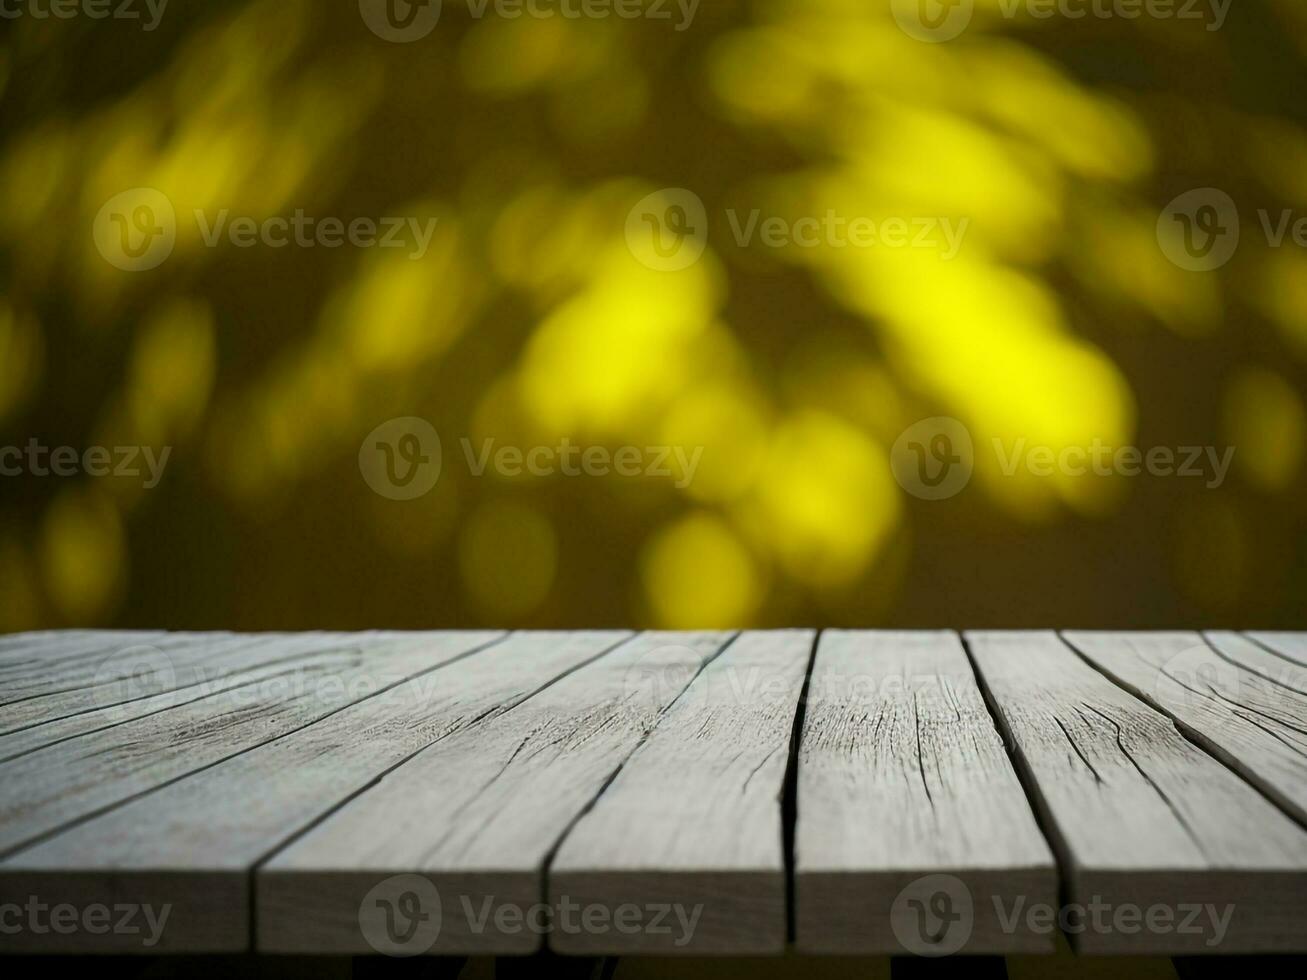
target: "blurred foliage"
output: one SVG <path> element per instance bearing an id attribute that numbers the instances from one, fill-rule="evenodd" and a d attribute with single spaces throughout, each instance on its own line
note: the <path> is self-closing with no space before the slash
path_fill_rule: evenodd
<path id="1" fill-rule="evenodd" d="M 113 21 L 9 21 L 0 44 L 0 444 L 174 446 L 165 480 L 5 477 L 0 484 L 0 629 L 86 624 L 212 627 L 877 625 L 1303 625 L 1307 252 L 1246 236 L 1235 261 L 1216 274 L 1190 274 L 1167 262 L 1154 237 L 1159 210 L 1190 187 L 1221 186 L 1247 207 L 1307 209 L 1307 16 L 1300 0 L 1240 0 L 1218 33 L 1174 21 L 1004 20 L 997 0 L 979 0 L 972 30 L 950 44 L 923 44 L 898 30 L 887 4 L 856 0 L 705 0 L 688 31 L 645 20 L 473 19 L 455 2 L 420 44 L 388 44 L 366 30 L 352 2 L 173 0 L 155 32 Z M 940 504 L 908 498 L 891 477 L 886 453 L 904 427 L 935 414 L 959 418 L 983 447 L 995 438 L 1049 445 L 1236 445 L 1234 473 L 1218 491 L 1179 479 L 1006 476 L 984 451 L 969 491 Z M 183 214 L 439 217 L 425 257 L 373 249 L 206 247 L 195 222 L 180 221 L 175 254 L 151 273 L 123 273 L 101 259 L 89 230 L 104 201 L 134 186 L 161 189 Z M 720 217 L 729 208 L 779 215 L 938 215 L 970 218 L 967 246 L 949 263 L 927 249 L 737 247 Z M 507 445 L 703 446 L 696 480 L 474 476 L 457 461 L 461 437 Z M 358 477 L 359 442 L 382 421 L 425 417 L 442 433 L 447 466 L 435 490 L 414 502 L 384 500 Z M 633 259 L 622 230 L 633 203 L 662 187 L 693 188 L 715 219 L 703 261 L 678 272 L 655 272 Z"/>

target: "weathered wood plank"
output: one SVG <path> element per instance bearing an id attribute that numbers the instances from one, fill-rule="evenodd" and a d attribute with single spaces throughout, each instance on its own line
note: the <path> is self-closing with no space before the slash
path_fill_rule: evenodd
<path id="1" fill-rule="evenodd" d="M 1307 946 L 1307 832 L 1222 764 L 1179 734 L 1171 720 L 1131 695 L 1076 655 L 1055 633 L 967 633 L 975 665 L 1013 745 L 1059 855 L 1078 951 L 1096 953 L 1168 954 L 1273 951 Z"/>
<path id="2" fill-rule="evenodd" d="M 826 632 L 822 634 L 814 663 L 799 754 L 795 871 L 797 948 L 812 953 L 914 953 L 924 955 L 1047 950 L 1051 940 L 1022 926 L 1007 930 L 996 913 L 994 901 L 1054 902 L 1057 881 L 1053 859 L 985 703 L 957 634 L 950 632 Z"/>
<path id="3" fill-rule="evenodd" d="M 1307 823 L 1307 668 L 1296 666 L 1233 632 L 1214 632 L 1204 635 L 1182 632 L 1125 633 L 1069 631 L 1063 635 L 1072 646 L 1129 691 L 1174 718 L 1186 734 L 1262 790 L 1301 822 Z"/>
<path id="4" fill-rule="evenodd" d="M 116 651 L 146 643 L 156 643 L 167 635 L 162 632 L 122 632 L 106 630 L 102 632 L 88 632 L 63 639 L 53 636 L 12 647 L 0 657 L 0 704 L 6 704 L 55 689 L 56 683 L 68 673 L 83 668 L 87 664 L 97 664 Z"/>
<path id="5" fill-rule="evenodd" d="M 786 944 L 786 890 L 781 801 L 794 720 L 812 649 L 813 631 L 745 632 L 702 671 L 564 841 L 547 872 L 551 907 L 559 908 L 566 901 L 605 909 L 611 918 L 621 906 L 678 905 L 694 918 L 694 927 L 680 934 L 674 910 L 665 930 L 557 933 L 550 935 L 550 947 L 566 954 L 777 954 Z"/>
<path id="6" fill-rule="evenodd" d="M 272 952 L 364 953 L 374 950 L 452 954 L 537 952 L 547 923 L 565 930 L 577 911 L 546 909 L 543 871 L 551 851 L 708 660 L 729 640 L 728 634 L 647 634 L 640 636 L 502 714 L 424 750 L 273 857 L 256 874 L 258 948 Z"/>
<path id="7" fill-rule="evenodd" d="M 292 672 L 249 687 L 224 691 L 197 701 L 38 749 L 0 765 L 0 782 L 6 789 L 0 800 L 0 857 L 8 855 L 69 824 L 309 724 L 341 708 L 436 667 L 500 637 L 492 633 L 433 633 L 429 634 L 360 634 L 347 640 L 325 642 L 321 651 L 296 663 Z"/>
<path id="8" fill-rule="evenodd" d="M 512 707 L 562 675 L 605 653 L 631 635 L 623 632 L 522 633 L 325 717 L 306 727 L 182 779 L 69 830 L 0 863 L 0 894 L 39 893 L 48 901 L 85 901 L 87 896 L 112 895 L 118 900 L 172 910 L 157 951 L 242 951 L 249 947 L 248 871 L 299 832 L 417 752 L 459 730 Z M 79 935 L 25 938 L 25 950 L 81 953 L 139 951 L 139 937 Z"/>
<path id="9" fill-rule="evenodd" d="M 48 630 L 44 631 L 28 631 L 0 634 L 0 663 L 4 662 L 11 652 L 37 646 L 49 641 L 60 635 L 71 637 L 73 631 L 61 630 Z"/>
<path id="10" fill-rule="evenodd" d="M 69 647 L 88 641 L 111 643 L 131 642 L 135 639 L 165 635 L 163 630 L 116 630 L 84 629 L 43 630 L 4 634 L 0 636 L 0 663 L 7 662 L 13 655 L 54 645 Z"/>
<path id="11" fill-rule="evenodd" d="M 91 664 L 64 672 L 51 671 L 45 691 L 0 707 L 0 762 L 48 744 L 207 697 L 224 690 L 257 683 L 294 670 L 294 664 L 333 642 L 348 642 L 345 634 L 306 633 L 290 635 L 237 636 L 230 634 L 179 634 L 148 644 L 133 644 L 116 649 Z"/>
<path id="12" fill-rule="evenodd" d="M 1307 632 L 1248 631 L 1245 635 L 1281 657 L 1291 660 L 1302 666 L 1307 666 Z"/>

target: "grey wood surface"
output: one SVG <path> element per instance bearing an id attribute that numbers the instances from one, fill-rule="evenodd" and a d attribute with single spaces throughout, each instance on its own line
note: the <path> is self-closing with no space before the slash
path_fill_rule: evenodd
<path id="1" fill-rule="evenodd" d="M 95 666 L 112 653 L 134 646 L 162 642 L 168 634 L 157 632 L 130 632 L 106 631 L 102 633 L 77 634 L 66 637 L 41 634 L 39 638 L 30 638 L 0 650 L 0 705 L 8 704 L 28 697 L 43 694 L 60 686 L 77 682 L 77 675 L 86 673 L 85 665 Z M 201 634 L 172 634 L 176 642 L 186 642 L 186 638 Z M 203 634 L 227 636 L 232 634 Z"/>
<path id="2" fill-rule="evenodd" d="M 67 902 L 78 896 L 112 894 L 121 900 L 172 908 L 162 948 L 167 951 L 240 951 L 249 947 L 248 871 L 317 820 L 416 753 L 455 732 L 500 713 L 629 637 L 623 632 L 570 633 L 519 633 L 372 697 L 356 702 L 312 724 L 179 780 L 73 828 L 0 864 L 0 893 L 29 891 Z M 135 937 L 78 935 L 74 948 L 82 953 L 139 950 Z M 37 939 L 28 945 L 42 952 L 50 945 Z"/>
<path id="3" fill-rule="evenodd" d="M 81 820 L 193 772 L 303 727 L 352 703 L 435 667 L 498 637 L 496 633 L 383 634 L 324 640 L 322 650 L 297 662 L 293 670 L 247 687 L 226 690 L 205 698 L 56 743 L 0 764 L 0 784 L 6 788 L 0 803 L 0 859 L 77 820 Z"/>
<path id="4" fill-rule="evenodd" d="M 98 662 L 68 673 L 62 686 L 0 708 L 0 763 L 66 739 L 111 728 L 124 722 L 199 701 L 222 692 L 293 677 L 297 669 L 332 643 L 348 642 L 343 635 L 309 633 L 286 636 L 235 637 L 229 634 L 179 635 L 164 643 L 126 645 L 97 658 Z"/>
<path id="5" fill-rule="evenodd" d="M 67 653 L 88 647 L 96 649 L 107 649 L 133 642 L 142 642 L 167 635 L 163 630 L 137 630 L 133 631 L 77 629 L 73 630 L 58 630 L 18 633 L 0 636 L 0 665 L 29 658 L 35 654 L 47 653 L 55 650 Z"/>
<path id="6" fill-rule="evenodd" d="M 572 910 L 551 918 L 545 902 L 544 868 L 554 848 L 703 667 L 730 640 L 729 634 L 644 634 L 496 717 L 445 739 L 420 753 L 271 858 L 256 874 L 258 948 L 275 952 L 365 953 L 377 949 L 455 954 L 528 953 L 541 949 L 547 929 L 597 928 L 572 919 Z"/>
<path id="7" fill-rule="evenodd" d="M 51 651 L 0 664 L 0 735 L 37 723 L 47 723 L 76 713 L 126 702 L 139 693 L 157 693 L 202 680 L 203 674 L 195 668 L 204 663 L 206 655 L 221 665 L 233 651 L 258 646 L 258 639 L 227 633 L 177 634 L 147 642 L 133 641 L 114 643 L 110 649 L 98 644 L 81 653 L 59 653 Z M 182 677 L 177 677 L 180 660 Z"/>
<path id="8" fill-rule="evenodd" d="M 980 692 L 959 638 L 952 632 L 826 632 L 822 634 L 812 673 L 798 762 L 798 810 L 795 843 L 796 940 L 800 950 L 817 953 L 991 953 L 1051 950 L 1051 939 L 1021 927 L 1004 931 L 992 901 L 1055 902 L 1056 878 L 1053 859 Z"/>
<path id="9" fill-rule="evenodd" d="M 569 900 L 586 907 L 601 907 L 614 917 L 622 906 L 673 905 L 666 928 L 551 933 L 550 948 L 569 954 L 778 954 L 786 945 L 786 883 L 781 800 L 795 717 L 815 638 L 813 630 L 745 632 L 697 676 L 564 840 L 549 869 L 550 906 L 557 908 Z M 693 929 L 678 928 L 693 918 Z"/>
<path id="10" fill-rule="evenodd" d="M 1234 632 L 1189 633 L 1183 632 L 1120 633 L 1071 631 L 1063 635 L 1072 646 L 1122 686 L 1175 719 L 1185 733 L 1261 789 L 1301 823 L 1307 823 L 1307 669 L 1274 654 Z"/>
<path id="11" fill-rule="evenodd" d="M 968 649 L 953 632 L 821 632 L 791 631 L 732 633 L 180 633 L 70 630 L 0 637 L 0 916 L 8 924 L 14 905 L 109 910 L 114 928 L 7 929 L 0 952 L 225 952 L 518 954 L 550 947 L 571 954 L 675 954 L 691 969 L 699 954 L 776 954 L 785 948 L 787 912 L 801 953 L 1013 953 L 1048 949 L 1065 928 L 1081 952 L 1141 955 L 1307 951 L 1307 779 L 1307 633 L 968 633 Z M 135 910 L 127 928 L 116 928 L 119 909 Z"/>
<path id="12" fill-rule="evenodd" d="M 1296 633 L 1265 631 L 1249 631 L 1245 635 L 1268 650 L 1282 657 L 1303 666 L 1307 666 L 1307 632 Z"/>
<path id="13" fill-rule="evenodd" d="M 1166 953 L 1261 952 L 1302 948 L 1307 910 L 1307 832 L 1215 758 L 1181 735 L 1170 719 L 1121 688 L 1071 650 L 1054 632 L 966 634 L 974 663 L 1015 751 L 1059 856 L 1067 899 L 1084 913 L 1073 937 L 1082 953 Z"/>

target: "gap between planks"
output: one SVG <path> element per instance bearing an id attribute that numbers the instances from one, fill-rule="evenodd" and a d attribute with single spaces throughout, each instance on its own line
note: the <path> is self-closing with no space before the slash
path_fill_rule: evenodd
<path id="1" fill-rule="evenodd" d="M 787 913 L 795 918 L 797 928 L 806 921 L 806 926 L 798 930 L 799 945 L 817 948 L 824 942 L 831 943 L 833 947 L 843 942 L 868 943 L 866 917 L 849 924 L 847 929 L 836 923 L 822 921 L 818 915 L 815 932 L 808 904 L 799 900 L 803 887 L 818 883 L 820 873 L 828 873 L 829 869 L 814 873 L 815 867 L 805 867 L 801 859 L 799 826 L 781 823 L 781 841 L 777 849 L 780 856 L 779 889 L 776 888 L 777 873 L 774 862 L 766 864 L 756 881 L 747 877 L 758 870 L 758 866 L 742 872 L 740 866 L 714 867 L 691 869 L 677 869 L 674 863 L 666 861 L 667 867 L 658 868 L 657 861 L 651 859 L 649 867 L 641 866 L 641 858 L 628 855 L 623 857 L 629 849 L 634 856 L 640 854 L 640 846 L 620 838 L 611 830 L 602 830 L 606 826 L 610 828 L 622 826 L 622 819 L 611 814 L 623 812 L 622 799 L 636 800 L 644 797 L 644 790 L 631 781 L 642 772 L 653 775 L 658 774 L 657 758 L 650 761 L 654 746 L 666 742 L 668 746 L 676 744 L 677 727 L 712 716 L 712 698 L 698 702 L 687 695 L 706 677 L 711 677 L 713 665 L 726 666 L 727 660 L 721 660 L 723 646 L 719 645 L 715 652 L 705 657 L 701 652 L 691 651 L 690 657 L 672 658 L 668 664 L 660 664 L 655 668 L 660 670 L 667 666 L 680 673 L 675 676 L 685 681 L 679 693 L 674 694 L 669 701 L 665 699 L 658 701 L 659 707 L 642 733 L 635 736 L 623 727 L 623 719 L 615 726 L 621 730 L 615 741 L 627 749 L 626 754 L 612 750 L 607 755 L 597 752 L 596 757 L 610 765 L 616 760 L 615 766 L 607 770 L 604 776 L 586 784 L 593 788 L 588 798 L 577 796 L 576 809 L 569 818 L 560 824 L 561 828 L 551 844 L 547 841 L 535 869 L 534 893 L 538 900 L 546 897 L 553 903 L 567 891 L 580 892 L 590 895 L 589 903 L 609 909 L 610 916 L 616 908 L 632 903 L 628 899 L 644 896 L 661 896 L 678 893 L 678 889 L 687 888 L 679 894 L 693 894 L 693 883 L 698 881 L 722 908 L 730 908 L 732 902 L 736 903 L 731 912 L 715 922 L 711 917 L 706 920 L 709 924 L 699 935 L 699 952 L 731 952 L 741 944 L 752 944 L 751 951 L 773 950 L 778 941 L 783 948 L 785 936 L 784 920 Z M 223 787 L 228 795 L 244 784 L 229 774 L 238 771 L 276 773 L 276 767 L 267 767 L 266 760 L 279 759 L 284 763 L 297 757 L 293 750 L 269 751 L 269 747 L 285 741 L 287 745 L 310 746 L 317 726 L 340 713 L 367 703 L 365 699 L 322 716 L 291 732 L 285 732 L 268 742 L 246 748 L 236 755 L 209 765 L 204 768 L 164 782 L 137 795 L 111 803 L 107 808 L 79 816 L 70 824 L 47 833 L 38 838 L 45 843 L 18 852 L 16 858 L 0 866 L 0 890 L 6 890 L 16 879 L 10 877 L 10 873 L 18 870 L 27 855 L 43 852 L 47 863 L 43 866 L 39 860 L 30 871 L 44 875 L 47 882 L 57 882 L 62 877 L 62 886 L 69 886 L 76 880 L 74 875 L 84 872 L 85 868 L 70 872 L 70 855 L 77 853 L 77 847 L 82 847 L 86 854 L 101 853 L 102 834 L 112 828 L 111 841 L 120 835 L 130 840 L 137 824 L 148 826 L 151 806 L 161 798 L 184 799 L 189 791 L 200 782 L 209 787 L 207 794 L 201 793 L 195 800 L 205 799 L 211 804 L 220 804 L 225 798 L 215 787 Z M 231 862 L 231 868 L 214 866 L 203 870 L 210 876 L 196 878 L 205 882 L 204 888 L 192 887 L 197 909 L 207 900 L 212 908 L 218 908 L 222 903 L 216 900 L 223 890 L 212 891 L 212 885 L 228 878 L 241 880 L 242 895 L 236 904 L 244 914 L 238 925 L 228 921 L 224 927 L 223 942 L 249 944 L 251 923 L 263 916 L 263 905 L 250 906 L 248 893 L 251 887 L 263 887 L 264 871 L 271 868 L 274 874 L 268 880 L 276 879 L 278 860 L 284 852 L 293 851 L 304 842 L 314 840 L 338 819 L 378 791 L 385 791 L 388 783 L 393 787 L 396 777 L 427 754 L 428 749 L 433 749 L 446 740 L 447 735 L 441 735 L 426 744 L 406 743 L 408 755 L 400 754 L 394 749 L 387 757 L 389 767 L 379 772 L 376 763 L 354 770 L 361 782 L 354 782 L 350 788 L 333 788 L 329 794 L 313 798 L 311 805 L 299 810 L 283 809 L 281 822 L 276 829 L 281 836 L 265 836 L 260 842 L 264 848 L 250 857 L 251 849 L 242 852 L 245 856 Z M 776 784 L 780 786 L 773 801 L 772 813 L 775 819 L 780 820 L 783 813 L 783 788 L 787 779 L 793 781 L 795 797 L 800 803 L 799 814 L 802 818 L 801 800 L 803 767 L 791 768 L 786 765 L 786 759 L 802 760 L 803 740 L 796 743 L 793 738 L 794 732 L 799 730 L 792 719 L 788 728 L 777 723 L 775 718 L 766 719 L 765 730 L 773 736 L 781 729 L 780 741 L 783 747 L 778 753 L 780 757 L 779 776 L 776 771 L 775 759 L 763 760 L 768 767 L 762 785 L 769 788 Z M 176 888 L 177 882 L 174 873 L 190 874 L 185 867 L 175 866 L 159 868 L 161 851 L 154 851 L 152 855 L 147 847 L 138 851 L 137 858 L 142 863 L 126 868 L 111 869 L 112 860 L 93 873 L 101 877 L 112 875 L 116 881 L 131 880 L 146 882 L 150 874 L 157 874 L 153 888 Z M 610 935 L 595 943 L 592 936 L 556 935 L 550 939 L 553 945 L 570 952 L 600 951 L 625 952 L 677 952 L 694 950 L 662 949 L 659 942 L 648 942 L 649 937 L 639 937 L 633 942 L 624 937 Z M 910 708 L 915 722 L 916 747 L 914 756 L 911 747 L 907 747 L 907 761 L 915 760 L 921 787 L 933 814 L 939 801 L 935 796 L 930 775 L 932 767 L 927 765 L 928 759 L 934 766 L 939 764 L 938 755 L 923 754 L 921 717 L 917 714 L 922 710 L 922 704 L 915 695 L 910 706 L 903 698 L 898 698 L 898 710 L 905 713 L 894 722 L 907 721 L 906 711 Z M 1302 638 L 1295 634 L 1254 634 L 1249 642 L 1259 644 L 1287 664 L 1297 663 L 1296 654 L 1303 650 Z M 1248 948 L 1284 948 L 1284 942 L 1302 943 L 1301 934 L 1281 928 L 1281 934 L 1270 938 L 1245 930 L 1235 932 L 1239 942 L 1252 944 Z M 26 644 L 10 644 L 0 647 L 0 672 L 7 667 L 22 667 L 23 658 L 30 658 L 32 651 L 59 641 L 33 641 Z M 138 727 L 149 727 L 148 714 L 140 714 L 139 709 L 151 706 L 140 704 L 135 707 L 127 706 L 145 699 L 135 699 L 104 706 L 103 710 L 111 709 L 126 710 L 129 715 L 126 719 L 105 727 L 116 729 L 123 725 L 134 724 Z M 521 778 L 529 785 L 539 785 L 544 793 L 543 781 L 539 779 L 539 773 L 521 772 L 518 757 L 525 744 L 524 740 L 505 758 L 504 771 L 493 778 L 497 779 L 518 766 L 515 778 Z M 808 656 L 802 660 L 802 669 L 797 671 L 798 690 L 802 691 L 804 685 L 809 684 L 819 665 L 820 645 L 814 651 L 811 639 L 812 634 L 808 633 Z M 1221 760 L 1266 790 L 1267 775 L 1260 775 L 1246 760 L 1231 752 Z M 838 887 L 847 887 L 861 876 L 863 883 L 854 887 L 866 889 L 868 880 L 867 869 L 850 866 L 839 872 L 833 880 Z M 1064 867 L 1072 866 L 1071 853 L 1062 837 L 1064 830 L 1056 820 L 1049 820 L 1049 813 L 1045 813 L 1045 819 L 1063 854 Z M 1038 876 L 1046 869 L 1041 865 L 1031 865 L 1037 874 L 1033 884 L 1028 881 L 1020 887 L 1033 896 L 1043 895 L 1047 890 L 1049 878 Z M 1028 772 L 1026 785 L 1020 792 L 1027 809 L 1031 805 L 1025 798 L 1027 793 L 1039 809 L 1045 809 L 1038 780 L 1030 782 Z M 873 895 L 871 907 L 891 896 L 895 890 L 889 887 L 893 882 L 883 876 L 867 894 Z M 590 704 L 602 711 L 606 710 L 610 719 L 624 712 L 626 703 L 621 697 L 615 699 L 611 698 Z M 351 925 L 345 922 L 348 916 L 335 913 L 337 929 L 352 928 L 357 940 L 360 927 L 358 919 L 358 901 L 353 908 L 354 919 Z M 179 819 L 174 839 L 181 842 L 195 825 Z M 548 725 L 548 718 L 542 724 L 538 718 L 536 726 L 528 729 L 524 735 L 525 740 L 535 739 L 539 741 L 540 731 Z M 77 725 L 76 719 L 96 712 L 78 712 L 49 720 L 62 724 L 71 722 Z M 738 920 L 752 916 L 756 927 L 750 929 L 732 928 L 728 920 Z M 93 637 L 81 635 L 68 638 L 85 648 L 99 642 Z M 878 637 L 882 640 L 893 634 L 858 633 L 847 636 L 859 638 L 858 642 L 870 642 L 870 638 Z M 1114 674 L 1110 674 L 1109 684 L 1119 690 L 1130 687 L 1129 682 Z M 785 882 L 785 864 L 792 861 L 794 880 L 794 887 L 787 890 Z M 550 689 L 586 664 L 570 668 L 545 687 Z M 979 892 L 1001 892 L 1004 885 L 992 883 L 979 885 Z M 925 871 L 939 870 L 941 863 L 937 860 L 933 862 L 916 862 L 923 866 L 916 870 Z M 1290 882 L 1302 887 L 1301 869 L 1290 869 Z M 618 849 L 604 859 L 586 857 L 587 853 L 605 854 L 604 848 L 612 846 Z M 839 639 L 840 633 L 829 631 L 820 635 L 818 643 L 824 643 L 829 636 L 833 643 Z M 809 720 L 818 718 L 819 713 L 806 716 L 795 714 L 792 718 L 803 717 L 803 729 L 807 729 Z M 1006 728 L 997 701 L 991 701 L 1000 725 Z M 1082 752 L 1081 761 L 1088 765 L 1092 754 L 1082 746 L 1077 750 Z M 784 844 L 786 831 L 794 835 L 794 845 L 791 849 Z M 247 756 L 257 756 L 263 766 L 240 761 Z M 987 934 L 988 926 L 983 924 L 976 933 L 983 942 Z M 151 714 L 165 713 L 183 705 L 161 707 Z M 1131 941 L 1128 945 L 1132 951 L 1144 948 L 1138 941 Z M 1018 762 L 1026 766 L 1019 746 L 1015 745 Z M 71 661 L 85 660 L 85 649 L 82 654 L 65 658 Z M 902 740 L 895 742 L 895 751 L 902 751 L 907 744 Z M 992 730 L 994 722 L 985 707 L 984 716 Z M 890 950 L 899 953 L 903 945 L 896 937 L 894 941 L 898 944 Z M 933 739 L 939 733 L 929 725 L 926 730 Z M 473 808 L 480 805 L 474 796 L 466 804 Z M 1245 792 L 1256 796 L 1248 786 L 1236 780 Z M 880 915 L 876 913 L 874 919 L 879 928 L 884 928 Z M 1233 886 L 1227 879 L 1222 885 L 1228 894 Z M 183 930 L 180 948 L 186 948 L 187 936 Z M 669 718 L 677 718 L 676 724 L 663 729 Z M 928 634 L 899 634 L 900 637 L 924 637 Z M 73 741 L 82 733 L 69 734 L 64 741 Z M 1011 873 L 1013 869 L 1009 868 L 1006 873 L 1009 887 L 1013 880 Z M 203 935 L 201 930 L 189 936 L 191 941 Z M 158 696 L 166 697 L 177 692 L 161 691 Z M 70 849 L 60 857 L 59 849 L 67 845 Z M 70 844 L 80 836 L 84 843 L 79 845 Z M 966 661 L 964 653 L 964 662 L 969 675 L 972 664 Z M 925 744 L 930 749 L 937 748 L 928 738 Z M 1144 880 L 1139 874 L 1133 874 L 1135 883 Z M 1082 944 L 1082 948 L 1094 948 L 1093 942 Z M 1144 701 L 1150 701 L 1148 694 L 1140 690 Z M 398 865 L 393 870 L 406 871 L 406 866 Z M 970 683 L 974 688 L 976 676 L 970 675 Z M 956 643 L 956 634 L 935 634 L 935 636 L 953 636 Z M 1195 729 L 1186 728 L 1186 733 L 1192 737 Z M 191 782 L 192 777 L 206 777 L 195 783 Z M 1135 768 L 1141 776 L 1145 774 L 1136 763 Z M 953 871 L 963 871 L 965 880 L 966 868 L 954 868 Z M 134 847 L 140 848 L 140 839 L 138 835 Z M 1042 843 L 1043 837 L 1036 828 L 1036 835 Z M 847 906 L 863 911 L 863 906 L 855 905 L 851 906 Z M 821 939 L 822 928 L 827 929 L 827 935 Z M 1286 784 L 1285 793 L 1293 789 L 1292 785 Z M 541 751 L 550 750 L 550 745 L 544 744 Z M 739 887 L 747 883 L 757 887 L 749 888 Z M 907 772 L 912 768 L 903 764 L 903 772 Z M 461 723 L 467 726 L 469 722 L 466 716 Z M 228 799 L 228 809 L 236 809 Z M 211 933 L 204 941 L 213 942 Z M 773 912 L 779 907 L 781 915 L 777 916 Z M 218 776 L 208 777 L 212 772 L 219 772 Z M 659 875 L 667 876 L 660 884 Z M 480 722 L 483 717 L 476 717 L 473 722 Z M 779 920 L 779 934 L 774 924 Z M 1267 946 L 1267 941 L 1281 944 Z M 946 703 L 940 702 L 940 707 L 948 708 Z M 461 656 L 465 658 L 471 655 L 470 651 Z M 908 786 L 914 785 L 909 781 L 901 785 Z M 1018 937 L 1024 942 L 1031 937 Z M 703 689 L 711 691 L 711 683 Z M 220 836 L 216 835 L 212 839 L 220 841 Z M 1158 705 L 1165 708 L 1161 701 L 1156 701 Z M 285 819 L 293 812 L 293 819 Z M 340 869 L 328 868 L 333 873 Z M 555 888 L 555 877 L 560 886 Z M 591 776 L 587 771 L 586 778 L 591 780 Z M 882 710 L 892 710 L 883 705 Z M 779 891 L 780 901 L 775 900 Z M 0 736 L 0 748 L 4 744 Z M 1068 651 L 1063 644 L 1063 653 Z M 36 730 L 28 727 L 27 732 Z M 328 795 L 332 802 L 326 802 Z M 877 942 L 885 941 L 883 936 Z M 777 634 L 757 634 L 763 636 Z M 1100 679 L 1108 680 L 1100 674 Z M 368 770 L 366 780 L 364 770 Z M 796 712 L 798 698 L 796 693 Z M 707 909 L 709 903 L 703 903 Z"/>
<path id="2" fill-rule="evenodd" d="M 993 704 L 1059 857 L 1069 907 L 1082 910 L 1074 941 L 1080 952 L 1183 954 L 1300 951 L 1307 945 L 1303 924 L 1307 909 L 1307 832 L 1222 762 L 1182 735 L 1171 721 L 1075 652 L 1055 632 L 968 632 L 968 646 L 989 702 Z M 1207 916 L 1200 924 L 1188 916 L 1194 908 Z"/>
<path id="3" fill-rule="evenodd" d="M 423 938 L 426 952 L 447 954 L 530 953 L 542 948 L 542 932 L 522 920 L 541 905 L 545 863 L 565 834 L 699 672 L 733 637 L 722 633 L 676 634 L 644 633 L 509 712 L 431 746 L 276 855 L 256 872 L 259 948 L 279 953 L 310 949 L 348 954 L 388 945 L 387 919 L 402 900 L 425 894 L 440 909 L 434 934 Z"/>

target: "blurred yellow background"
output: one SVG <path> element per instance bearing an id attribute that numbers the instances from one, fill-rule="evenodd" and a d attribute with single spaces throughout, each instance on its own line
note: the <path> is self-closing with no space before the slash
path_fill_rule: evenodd
<path id="1" fill-rule="evenodd" d="M 0 445 L 173 447 L 158 487 L 127 477 L 0 476 L 0 630 L 96 625 L 247 629 L 475 626 L 1299 626 L 1307 587 L 1307 249 L 1269 244 L 1252 215 L 1307 207 L 1307 3 L 1239 0 L 1219 31 L 1176 20 L 1006 17 L 1001 0 L 977 0 L 970 29 L 944 44 L 903 31 L 888 0 L 704 0 L 685 30 L 656 19 L 470 16 L 468 4 L 445 0 L 438 27 L 415 43 L 389 43 L 368 28 L 353 2 L 173 0 L 153 31 L 112 20 L 15 18 L 0 39 Z M 992 444 L 1235 447 L 1228 479 L 1006 474 Z M 932 248 L 740 245 L 727 216 L 934 216 L 968 223 L 956 257 Z M 435 219 L 427 250 L 208 245 L 203 215 Z M 475 474 L 463 456 L 468 445 L 701 448 L 694 478 Z M 1169 260 L 1157 237 L 1159 215 L 1179 193 L 1206 186 L 1228 191 L 1246 219 L 1238 254 L 1218 272 L 1188 272 Z M 976 443 L 974 480 L 957 497 L 929 502 L 904 491 L 889 468 L 891 446 L 912 423 L 940 415 L 960 420 Z M 441 436 L 444 466 L 432 491 L 410 501 L 375 493 L 359 473 L 360 443 L 388 419 L 425 418 Z M 157 269 L 127 272 L 104 260 L 96 221 L 107 201 L 137 187 L 158 190 L 177 210 L 175 249 Z M 710 221 L 702 258 L 672 272 L 641 261 L 625 230 L 637 204 L 667 187 L 692 190 Z"/>

